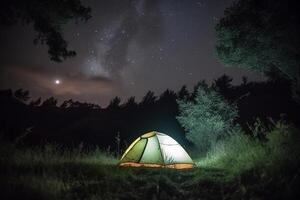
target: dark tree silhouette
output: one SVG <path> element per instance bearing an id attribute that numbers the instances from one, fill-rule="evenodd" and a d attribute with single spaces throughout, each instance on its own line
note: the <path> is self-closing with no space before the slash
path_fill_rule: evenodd
<path id="1" fill-rule="evenodd" d="M 185 137 L 183 128 L 178 122 L 175 117 L 179 115 L 177 100 L 185 101 L 196 100 L 190 97 L 190 93 L 184 85 L 177 93 L 171 90 L 167 89 L 158 97 L 151 91 L 145 95 L 141 102 L 136 102 L 135 97 L 130 97 L 123 105 L 119 97 L 113 98 L 107 108 L 102 108 L 97 105 L 89 103 L 75 101 L 71 99 L 65 101 L 59 106 L 57 106 L 57 100 L 52 97 L 48 98 L 41 105 L 39 99 L 33 100 L 28 104 L 21 99 L 17 98 L 11 90 L 0 90 L 0 135 L 13 140 L 17 137 L 23 134 L 28 127 L 34 127 L 31 134 L 24 138 L 24 144 L 40 144 L 46 142 L 53 142 L 68 146 L 72 146 L 77 145 L 83 142 L 92 145 L 98 145 L 105 149 L 110 145 L 113 151 L 115 147 L 114 143 L 116 134 L 119 133 L 122 140 L 120 144 L 133 140 L 140 134 L 148 131 L 155 130 L 168 133 L 182 144 L 190 145 Z M 300 126 L 300 117 L 299 119 L 300 108 L 296 103 L 292 101 L 289 82 L 281 80 L 262 82 L 257 83 L 245 81 L 240 85 L 229 85 L 230 77 L 223 77 L 216 79 L 221 81 L 216 81 L 221 87 L 228 89 L 226 100 L 231 103 L 237 104 L 239 112 L 239 117 L 235 120 L 247 131 L 248 124 L 253 124 L 258 116 L 264 122 L 270 117 L 275 121 L 281 118 L 285 114 L 284 119 L 297 125 Z M 205 90 L 217 89 L 201 80 L 194 88 L 202 87 Z M 122 145 L 121 148 L 126 148 Z"/>
<path id="2" fill-rule="evenodd" d="M 28 24 L 32 24 L 36 33 L 36 37 L 34 40 L 35 44 L 39 43 L 48 45 L 48 53 L 52 61 L 60 62 L 67 58 L 77 55 L 75 51 L 68 50 L 68 42 L 63 38 L 62 31 L 62 26 L 71 20 L 75 20 L 77 22 L 80 20 L 87 21 L 90 17 L 91 8 L 83 6 L 80 0 L 10 0 L 2 0 L 0 8 L 0 25 L 5 26 L 12 25 L 17 23 Z"/>
<path id="3" fill-rule="evenodd" d="M 65 100 L 60 106 L 60 108 L 68 108 L 72 106 L 73 102 L 73 100 L 71 99 L 67 100 Z"/>
<path id="4" fill-rule="evenodd" d="M 39 99 L 33 100 L 28 104 L 31 106 L 39 106 L 41 103 L 41 97 L 37 98 Z"/>
<path id="5" fill-rule="evenodd" d="M 12 98 L 13 94 L 12 90 L 8 89 L 9 90 L 0 90 L 0 95 L 1 99 L 3 99 Z"/>
<path id="6" fill-rule="evenodd" d="M 176 102 L 176 99 L 177 97 L 175 92 L 171 90 L 167 89 L 166 91 L 162 93 L 159 97 L 158 102 L 169 103 L 173 101 Z"/>
<path id="7" fill-rule="evenodd" d="M 29 95 L 29 91 L 27 90 L 19 89 L 17 90 L 16 90 L 14 94 L 16 98 L 20 100 L 25 102 L 29 100 L 30 99 Z"/>
<path id="8" fill-rule="evenodd" d="M 223 75 L 217 79 L 213 81 L 213 85 L 212 86 L 215 90 L 221 94 L 226 98 L 228 97 L 230 89 L 231 89 L 232 85 L 231 83 L 233 79 L 227 75 L 225 74 Z"/>
<path id="9" fill-rule="evenodd" d="M 100 109 L 100 106 L 99 105 L 91 104 L 93 103 L 88 103 L 84 102 L 84 103 L 78 101 L 74 101 L 71 99 L 65 101 L 59 106 L 62 108 L 77 108 L 89 110 L 94 109 Z"/>
<path id="10" fill-rule="evenodd" d="M 216 52 L 220 60 L 227 65 L 246 67 L 267 74 L 265 75 L 278 74 L 282 77 L 295 81 L 299 78 L 300 64 L 300 5 L 297 1 L 291 0 L 239 0 L 225 11 L 225 15 L 216 26 L 217 38 Z"/>
<path id="11" fill-rule="evenodd" d="M 292 94 L 294 98 L 294 99 L 300 106 L 300 80 L 298 79 L 292 86 L 292 93 L 294 94 Z"/>
<path id="12" fill-rule="evenodd" d="M 44 101 L 43 102 L 41 106 L 44 107 L 56 107 L 57 105 L 57 100 L 53 97 L 51 97 L 49 98 Z"/>
<path id="13" fill-rule="evenodd" d="M 119 109 L 120 107 L 121 99 L 120 98 L 116 96 L 114 99 L 112 99 L 107 107 L 107 109 L 116 110 L 114 109 Z"/>
<path id="14" fill-rule="evenodd" d="M 156 101 L 157 98 L 154 94 L 154 92 L 150 91 L 149 90 L 143 98 L 141 102 L 140 103 L 141 106 L 147 106 L 154 105 Z"/>
<path id="15" fill-rule="evenodd" d="M 187 89 L 186 85 L 184 85 L 184 87 L 183 85 L 179 91 L 178 91 L 177 95 L 178 99 L 182 100 L 186 98 L 189 98 L 190 95 L 188 90 Z"/>
<path id="16" fill-rule="evenodd" d="M 248 82 L 248 78 L 245 76 L 243 76 L 242 79 L 242 85 L 241 83 L 242 86 L 247 85 Z"/>
<path id="17" fill-rule="evenodd" d="M 126 101 L 128 102 L 126 102 L 121 106 L 129 110 L 131 110 L 136 109 L 138 105 L 135 100 L 135 97 L 131 97 Z"/>

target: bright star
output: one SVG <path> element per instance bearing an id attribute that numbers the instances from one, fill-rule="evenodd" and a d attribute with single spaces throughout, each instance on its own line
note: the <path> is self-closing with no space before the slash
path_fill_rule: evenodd
<path id="1" fill-rule="evenodd" d="M 55 82 L 56 85 L 59 85 L 61 83 L 59 79 L 56 79 Z"/>

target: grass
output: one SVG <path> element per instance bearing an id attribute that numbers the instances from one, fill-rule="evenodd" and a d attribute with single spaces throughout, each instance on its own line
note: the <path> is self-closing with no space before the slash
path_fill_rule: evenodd
<path id="1" fill-rule="evenodd" d="M 198 160 L 197 165 L 204 167 L 212 167 L 225 169 L 235 176 L 245 171 L 256 168 L 263 169 L 267 169 L 273 173 L 275 173 L 288 166 L 298 165 L 300 158 L 300 134 L 298 130 L 279 121 L 270 131 L 263 133 L 265 139 L 259 139 L 256 137 L 246 135 L 241 132 L 234 132 L 228 137 L 216 144 L 208 153 L 204 159 Z"/>
<path id="2" fill-rule="evenodd" d="M 197 161 L 197 165 L 209 169 L 214 168 L 223 170 L 225 175 L 222 179 L 235 184 L 238 184 L 237 188 L 244 194 L 243 197 L 247 199 L 252 198 L 260 194 L 263 196 L 273 199 L 286 199 L 293 198 L 296 196 L 300 197 L 297 187 L 300 183 L 300 133 L 297 129 L 282 122 L 279 122 L 271 128 L 272 129 L 259 134 L 264 136 L 264 139 L 258 139 L 257 137 L 249 136 L 239 132 L 235 132 L 231 135 L 214 146 L 208 153 L 206 157 Z"/>
<path id="3" fill-rule="evenodd" d="M 109 173 L 112 178 L 114 175 L 113 171 L 109 169 L 116 165 L 117 160 L 111 156 L 103 153 L 97 149 L 93 151 L 85 152 L 78 149 L 66 150 L 54 145 L 48 145 L 42 148 L 30 148 L 20 149 L 16 148 L 12 145 L 6 144 L 1 144 L 1 163 L 0 168 L 2 189 L 4 187 L 8 197 L 11 195 L 19 195 L 23 197 L 29 192 L 29 197 L 33 196 L 31 192 L 40 199 L 42 195 L 44 199 L 52 199 L 52 197 L 58 198 L 62 194 L 83 183 L 88 179 L 91 183 L 101 177 L 102 181 Z M 16 194 L 16 190 L 21 191 Z"/>
<path id="4" fill-rule="evenodd" d="M 106 199 L 291 199 L 298 195 L 299 176 L 300 144 L 299 132 L 291 127 L 279 123 L 267 134 L 264 142 L 255 138 L 236 133 L 217 144 L 204 158 L 196 159 L 198 167 L 190 170 L 155 169 L 139 168 L 121 168 L 116 165 L 118 161 L 112 156 L 97 149 L 90 150 L 76 149 L 64 149 L 56 145 L 48 145 L 43 147 L 27 148 L 17 147 L 11 144 L 1 143 L 0 148 L 0 199 Z"/>

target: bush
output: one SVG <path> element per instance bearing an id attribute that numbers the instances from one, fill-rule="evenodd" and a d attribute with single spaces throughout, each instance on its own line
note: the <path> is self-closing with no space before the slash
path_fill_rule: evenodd
<path id="1" fill-rule="evenodd" d="M 299 131 L 295 128 L 283 122 L 277 122 L 271 130 L 261 134 L 266 136 L 266 140 L 261 140 L 256 137 L 246 135 L 240 130 L 233 132 L 230 136 L 219 142 L 209 151 L 206 157 L 198 162 L 198 165 L 204 167 L 210 167 L 226 169 L 235 175 L 240 174 L 248 170 L 257 169 L 273 174 L 278 173 L 288 167 L 292 171 L 297 169 L 300 163 L 300 138 Z"/>
<path id="2" fill-rule="evenodd" d="M 218 142 L 207 154 L 206 158 L 200 161 L 197 165 L 208 167 L 227 169 L 234 173 L 238 172 L 242 169 L 243 170 L 251 169 L 262 164 L 260 163 L 264 161 L 265 153 L 264 149 L 262 145 L 259 141 L 252 138 L 239 131 L 233 133 L 228 137 L 223 140 Z"/>
<path id="3" fill-rule="evenodd" d="M 176 118 L 186 131 L 186 138 L 194 144 L 200 152 L 204 153 L 220 138 L 227 134 L 233 127 L 233 122 L 237 115 L 237 111 L 236 106 L 231 105 L 225 101 L 226 100 L 215 91 L 211 89 L 200 86 L 197 91 L 194 101 L 190 101 L 186 99 L 177 101 L 179 105 L 180 115 Z"/>

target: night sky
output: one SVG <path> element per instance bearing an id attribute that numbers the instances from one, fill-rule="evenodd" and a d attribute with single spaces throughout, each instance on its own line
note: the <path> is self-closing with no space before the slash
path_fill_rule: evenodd
<path id="1" fill-rule="evenodd" d="M 135 1 L 121 0 L 87 0 L 82 3 L 92 8 L 92 18 L 87 22 L 71 23 L 66 25 L 64 31 L 65 38 L 69 43 L 69 49 L 77 51 L 77 56 L 60 63 L 50 61 L 47 51 L 47 46 L 40 45 L 34 46 L 33 41 L 35 33 L 30 26 L 16 26 L 0 31 L 0 89 L 16 89 L 21 88 L 28 89 L 34 98 L 40 97 L 45 98 L 53 96 L 60 100 L 71 99 L 90 102 L 106 105 L 112 97 L 117 95 L 124 99 L 130 96 L 136 96 L 138 100 L 149 90 L 155 91 L 156 96 L 168 88 L 177 91 L 184 83 L 190 88 L 200 80 L 205 79 L 208 83 L 225 73 L 233 77 L 235 83 L 240 83 L 242 76 L 247 76 L 249 80 L 257 81 L 264 79 L 261 75 L 235 68 L 226 68 L 219 63 L 214 53 L 214 46 L 215 38 L 214 27 L 218 20 L 223 14 L 225 8 L 229 6 L 233 0 L 139 0 Z"/>

